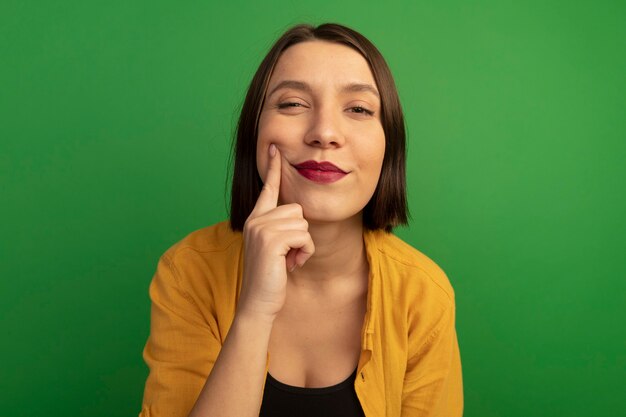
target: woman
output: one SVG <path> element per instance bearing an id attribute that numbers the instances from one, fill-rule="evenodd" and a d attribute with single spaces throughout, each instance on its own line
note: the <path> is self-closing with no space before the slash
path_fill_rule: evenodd
<path id="1" fill-rule="evenodd" d="M 150 369 L 141 416 L 435 416 L 453 417 L 462 415 L 462 388 L 460 358 L 455 329 L 454 293 L 444 272 L 431 260 L 390 233 L 395 225 L 406 224 L 404 120 L 393 78 L 382 56 L 364 36 L 342 25 L 326 24 L 316 27 L 301 24 L 288 30 L 274 45 L 256 72 L 244 103 L 238 127 L 230 220 L 193 232 L 163 254 L 149 291 L 152 299 L 151 333 L 143 353 Z"/>

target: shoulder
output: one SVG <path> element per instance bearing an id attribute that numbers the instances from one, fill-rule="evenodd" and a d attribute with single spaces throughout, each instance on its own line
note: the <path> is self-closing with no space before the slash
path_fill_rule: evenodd
<path id="1" fill-rule="evenodd" d="M 388 275 L 382 279 L 386 285 L 404 293 L 418 293 L 421 300 L 425 297 L 438 300 L 438 304 L 453 306 L 455 295 L 454 290 L 444 270 L 433 260 L 421 251 L 415 248 L 392 233 L 381 231 L 371 232 L 370 240 L 374 243 L 375 253 L 379 266 L 382 275 Z"/>
<path id="2" fill-rule="evenodd" d="M 172 272 L 174 279 L 182 289 L 190 294 L 206 294 L 210 292 L 223 294 L 224 292 L 231 293 L 237 288 L 243 249 L 243 241 L 241 233 L 232 231 L 228 220 L 193 231 L 167 249 L 160 260 L 168 265 Z"/>
<path id="3" fill-rule="evenodd" d="M 157 268 L 150 285 L 150 294 L 153 304 L 162 314 L 157 315 L 158 321 L 167 316 L 167 327 L 175 322 L 180 324 L 191 323 L 204 328 L 209 327 L 215 337 L 223 341 L 233 318 L 240 284 L 240 270 L 242 263 L 243 242 L 240 233 L 231 231 L 229 222 L 225 221 L 190 232 L 180 240 L 168 248 L 160 257 Z"/>
<path id="4" fill-rule="evenodd" d="M 189 252 L 194 252 L 200 254 L 204 253 L 221 252 L 227 251 L 241 244 L 242 240 L 241 233 L 232 231 L 228 221 L 222 221 L 222 222 L 193 231 L 174 244 L 163 255 L 173 260 L 182 256 Z"/>

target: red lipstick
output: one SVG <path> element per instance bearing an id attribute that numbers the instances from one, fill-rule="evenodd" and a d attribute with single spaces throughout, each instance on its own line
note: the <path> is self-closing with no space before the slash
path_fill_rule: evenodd
<path id="1" fill-rule="evenodd" d="M 308 179 L 314 182 L 324 184 L 332 183 L 339 180 L 348 174 L 348 173 L 339 168 L 333 164 L 325 161 L 321 162 L 318 162 L 311 160 L 294 165 L 299 174 Z"/>

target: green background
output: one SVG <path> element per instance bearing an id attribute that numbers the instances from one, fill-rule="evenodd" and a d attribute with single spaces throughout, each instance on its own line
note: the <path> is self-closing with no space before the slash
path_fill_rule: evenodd
<path id="1" fill-rule="evenodd" d="M 336 21 L 358 29 L 379 47 L 394 72 L 405 112 L 409 135 L 408 178 L 412 223 L 397 233 L 437 262 L 447 273 L 457 293 L 457 325 L 463 363 L 466 417 L 565 416 L 626 416 L 622 384 L 626 375 L 625 160 L 626 3 L 622 1 L 444 1 L 393 3 L 360 1 L 272 2 L 57 1 L 42 2 L 3 0 L 0 4 L 0 244 L 0 358 L 0 408 L 2 416 L 126 416 L 138 414 L 147 370 L 140 355 L 149 331 L 148 286 L 161 253 L 187 234 L 225 218 L 229 148 L 235 122 L 248 84 L 265 51 L 282 31 L 294 23 Z"/>

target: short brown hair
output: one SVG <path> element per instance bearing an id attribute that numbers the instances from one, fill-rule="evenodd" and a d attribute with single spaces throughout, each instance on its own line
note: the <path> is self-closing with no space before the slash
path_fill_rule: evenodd
<path id="1" fill-rule="evenodd" d="M 358 52 L 367 60 L 379 90 L 381 98 L 381 120 L 385 138 L 385 152 L 379 181 L 372 197 L 363 210 L 363 223 L 365 228 L 372 230 L 383 229 L 389 232 L 395 226 L 407 224 L 408 212 L 406 195 L 405 150 L 405 131 L 404 118 L 396 87 L 390 70 L 383 57 L 374 45 L 360 33 L 342 25 L 327 22 L 316 27 L 306 24 L 296 25 L 287 30 L 274 44 L 259 66 L 250 84 L 239 119 L 234 147 L 234 168 L 231 193 L 230 224 L 232 229 L 242 231 L 246 220 L 255 206 L 263 185 L 258 173 L 256 162 L 257 131 L 259 119 L 269 81 L 275 66 L 282 53 L 291 46 L 304 41 L 321 40 L 347 45 Z"/>

